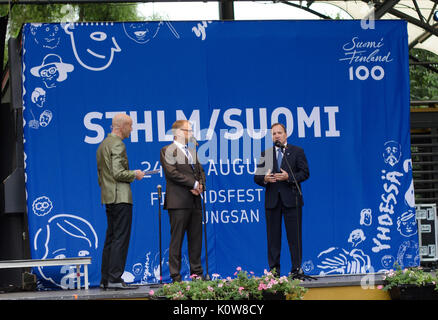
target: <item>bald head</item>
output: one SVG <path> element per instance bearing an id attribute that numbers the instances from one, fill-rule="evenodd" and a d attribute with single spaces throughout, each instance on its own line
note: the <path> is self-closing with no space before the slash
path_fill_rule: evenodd
<path id="1" fill-rule="evenodd" d="M 114 116 L 112 120 L 112 133 L 117 135 L 123 139 L 128 138 L 132 129 L 132 119 L 127 115 L 123 113 L 119 113 Z"/>

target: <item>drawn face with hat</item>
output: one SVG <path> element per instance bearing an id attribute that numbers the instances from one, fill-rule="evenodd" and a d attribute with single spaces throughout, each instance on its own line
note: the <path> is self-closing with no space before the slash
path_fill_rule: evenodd
<path id="1" fill-rule="evenodd" d="M 74 66 L 70 64 L 62 62 L 61 57 L 55 54 L 49 54 L 45 56 L 41 65 L 31 68 L 31 74 L 37 77 L 41 77 L 44 83 L 47 88 L 51 88 L 56 87 L 56 82 L 61 82 L 67 79 L 67 73 L 74 70 Z"/>

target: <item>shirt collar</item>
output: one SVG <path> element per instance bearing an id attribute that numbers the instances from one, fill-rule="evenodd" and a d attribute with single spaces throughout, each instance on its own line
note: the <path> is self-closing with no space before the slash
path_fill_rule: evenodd
<path id="1" fill-rule="evenodd" d="M 108 136 L 110 136 L 118 138 L 121 140 L 122 140 L 119 136 L 111 132 L 112 133 L 108 133 Z"/>
<path id="2" fill-rule="evenodd" d="M 173 143 L 175 143 L 178 147 L 182 149 L 186 149 L 187 146 L 182 144 L 176 140 L 174 140 Z"/>
<path id="3" fill-rule="evenodd" d="M 287 142 L 284 144 L 286 150 L 287 147 Z M 275 146 L 276 151 L 280 148 L 276 146 Z"/>

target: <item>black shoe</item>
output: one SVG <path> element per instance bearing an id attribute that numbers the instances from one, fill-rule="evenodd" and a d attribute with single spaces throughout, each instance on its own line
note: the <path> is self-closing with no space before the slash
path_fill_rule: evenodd
<path id="1" fill-rule="evenodd" d="M 126 284 L 123 280 L 120 282 L 110 282 L 109 280 L 107 287 L 108 289 L 123 290 L 129 290 L 138 289 L 138 286 L 134 286 Z"/>
<path id="2" fill-rule="evenodd" d="M 196 276 L 191 275 L 193 276 L 192 280 L 197 280 L 206 281 L 206 277 L 202 274 L 193 274 Z"/>
<path id="3" fill-rule="evenodd" d="M 290 272 L 289 275 L 292 279 L 302 279 L 304 275 L 304 273 L 302 269 L 303 268 L 297 268 L 299 269 L 295 269 Z"/>
<path id="4" fill-rule="evenodd" d="M 99 287 L 104 290 L 107 290 L 108 286 L 108 281 L 106 280 L 101 280 Z"/>

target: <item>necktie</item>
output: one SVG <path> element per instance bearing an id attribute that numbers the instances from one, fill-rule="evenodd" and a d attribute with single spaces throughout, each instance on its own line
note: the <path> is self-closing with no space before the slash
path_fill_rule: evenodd
<path id="1" fill-rule="evenodd" d="M 281 149 L 282 148 L 277 148 L 277 160 L 278 168 L 278 172 L 281 172 L 281 169 L 280 171 L 283 155 Z"/>
<path id="2" fill-rule="evenodd" d="M 193 160 L 193 159 L 190 152 L 189 151 L 187 145 L 185 145 L 184 148 L 186 156 L 188 158 L 188 162 L 191 166 L 193 170 L 194 169 Z"/>

